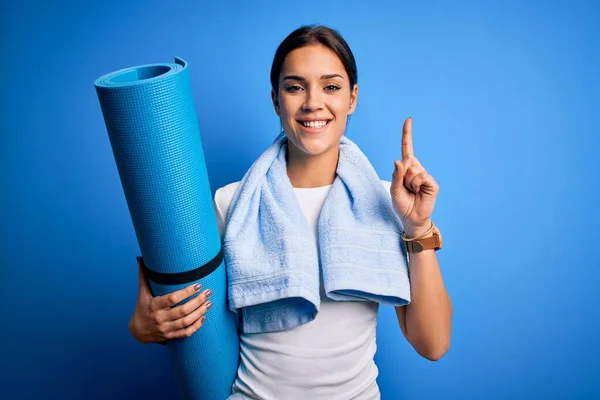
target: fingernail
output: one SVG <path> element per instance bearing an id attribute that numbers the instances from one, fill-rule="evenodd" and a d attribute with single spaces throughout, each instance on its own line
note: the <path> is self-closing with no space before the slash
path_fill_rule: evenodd
<path id="1" fill-rule="evenodd" d="M 141 262 L 141 257 L 139 256 L 136 257 L 138 264 Z"/>
<path id="2" fill-rule="evenodd" d="M 208 301 L 206 304 L 206 309 L 210 309 L 210 308 L 213 304 L 212 302 Z"/>
<path id="3" fill-rule="evenodd" d="M 201 322 L 202 323 L 205 321 L 206 317 L 204 315 L 200 318 Z"/>
<path id="4" fill-rule="evenodd" d="M 194 287 L 194 290 L 197 291 L 202 287 L 202 285 L 198 283 L 198 285 L 197 283 Z"/>
<path id="5" fill-rule="evenodd" d="M 209 297 L 212 293 L 212 289 L 211 291 L 210 289 L 206 291 L 206 297 Z"/>

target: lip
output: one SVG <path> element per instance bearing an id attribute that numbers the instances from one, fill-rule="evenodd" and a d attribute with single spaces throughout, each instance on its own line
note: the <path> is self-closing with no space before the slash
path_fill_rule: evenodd
<path id="1" fill-rule="evenodd" d="M 333 119 L 331 118 L 326 117 L 322 117 L 320 118 L 302 118 L 296 119 L 297 121 L 302 122 L 323 121 L 322 120 L 332 121 L 331 120 Z"/>
<path id="2" fill-rule="evenodd" d="M 313 118 L 309 119 L 297 119 L 296 121 L 302 130 L 308 133 L 318 133 L 322 131 L 327 128 L 332 119 L 328 118 Z M 322 127 L 318 128 L 313 128 L 304 126 L 303 123 L 304 122 L 318 121 L 322 121 L 325 120 L 328 122 Z"/>

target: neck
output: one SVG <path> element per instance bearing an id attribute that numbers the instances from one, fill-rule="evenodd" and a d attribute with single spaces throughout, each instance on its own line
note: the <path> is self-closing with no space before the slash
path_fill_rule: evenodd
<path id="1" fill-rule="evenodd" d="M 339 145 L 333 147 L 321 154 L 313 156 L 301 152 L 288 141 L 287 154 L 287 172 L 289 180 L 294 188 L 311 188 L 324 186 L 333 184 L 335 180 L 339 154 Z"/>

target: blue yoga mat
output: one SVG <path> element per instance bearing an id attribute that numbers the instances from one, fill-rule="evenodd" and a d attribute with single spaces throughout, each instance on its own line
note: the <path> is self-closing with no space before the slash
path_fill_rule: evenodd
<path id="1" fill-rule="evenodd" d="M 227 309 L 226 275 L 218 229 L 192 93 L 188 65 L 184 60 L 175 57 L 175 63 L 153 64 L 119 70 L 100 77 L 94 83 L 102 111 L 118 171 L 153 295 L 164 295 L 196 283 L 201 283 L 204 289 L 213 289 L 211 300 L 214 304 L 208 312 L 203 326 L 190 337 L 167 342 L 181 396 L 185 399 L 221 400 L 229 396 L 239 362 L 239 344 L 235 315 Z"/>

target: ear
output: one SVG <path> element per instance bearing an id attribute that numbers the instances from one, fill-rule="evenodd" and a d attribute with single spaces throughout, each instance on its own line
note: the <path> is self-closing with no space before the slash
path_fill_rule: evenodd
<path id="1" fill-rule="evenodd" d="M 358 91 L 358 84 L 355 84 L 351 92 L 350 103 L 350 108 L 348 114 L 349 115 L 353 114 L 355 110 L 357 105 Z"/>
<path id="2" fill-rule="evenodd" d="M 271 96 L 275 111 L 278 116 L 281 116 L 280 108 L 277 94 L 273 88 L 272 88 L 271 92 Z"/>

